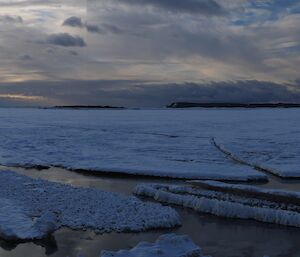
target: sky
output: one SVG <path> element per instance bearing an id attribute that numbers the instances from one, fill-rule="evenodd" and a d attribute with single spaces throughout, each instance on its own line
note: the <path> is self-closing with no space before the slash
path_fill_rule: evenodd
<path id="1" fill-rule="evenodd" d="M 0 0 L 0 106 L 41 106 L 64 105 L 104 105 L 158 107 L 180 101 L 207 102 L 300 102 L 300 0 L 129 0 Z"/>

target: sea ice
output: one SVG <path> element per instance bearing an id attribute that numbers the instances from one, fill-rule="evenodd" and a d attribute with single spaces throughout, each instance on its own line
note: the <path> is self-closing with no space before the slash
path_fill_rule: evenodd
<path id="1" fill-rule="evenodd" d="M 255 186 L 249 185 L 244 185 L 224 183 L 217 181 L 194 181 L 189 182 L 194 185 L 198 185 L 207 189 L 224 192 L 227 192 L 240 195 L 246 197 L 246 196 L 269 200 L 277 202 L 295 204 L 300 206 L 300 192 L 276 189 L 263 188 Z"/>
<path id="2" fill-rule="evenodd" d="M 113 173 L 123 173 L 135 175 L 145 175 L 176 178 L 247 181 L 260 180 L 267 180 L 267 176 L 264 174 L 244 165 L 239 165 L 228 158 L 213 145 L 210 139 L 214 136 L 226 138 L 228 133 L 239 127 L 236 123 L 234 114 L 220 111 L 157 110 L 53 110 L 31 109 L 0 109 L 0 164 L 8 166 L 23 166 L 27 167 L 36 166 L 55 166 L 64 167 L 69 169 Z"/>
<path id="3" fill-rule="evenodd" d="M 172 204 L 190 208 L 198 212 L 211 214 L 222 217 L 244 219 L 249 219 L 269 223 L 273 223 L 282 225 L 300 227 L 300 210 L 298 205 L 277 203 L 271 201 L 237 195 L 209 190 L 202 190 L 198 188 L 190 186 L 167 185 L 153 184 L 140 184 L 135 188 L 134 193 L 137 195 L 150 197 L 160 202 Z"/>
<path id="4" fill-rule="evenodd" d="M 119 232 L 136 232 L 154 228 L 168 228 L 180 225 L 179 217 L 176 211 L 169 207 L 164 207 L 159 204 L 143 202 L 135 197 L 130 197 L 116 193 L 107 192 L 96 189 L 82 188 L 50 182 L 38 179 L 34 179 L 9 171 L 1 171 L 0 174 L 0 234 L 2 238 L 13 240 L 26 240 L 39 239 L 46 236 L 54 230 L 63 226 L 75 229 L 93 229 L 100 233 L 116 231 Z"/>

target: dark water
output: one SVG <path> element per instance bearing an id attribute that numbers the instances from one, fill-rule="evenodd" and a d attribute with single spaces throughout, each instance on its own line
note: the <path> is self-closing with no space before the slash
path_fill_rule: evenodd
<path id="1" fill-rule="evenodd" d="M 300 229 L 260 223 L 253 221 L 227 219 L 196 213 L 190 210 L 181 208 L 176 208 L 182 218 L 183 226 L 170 230 L 158 230 L 142 233 L 118 234 L 114 233 L 102 235 L 97 235 L 92 231 L 73 231 L 66 228 L 55 232 L 51 238 L 39 242 L 14 245 L 0 241 L 0 257 L 21 257 L 25 256 L 36 257 L 50 256 L 57 257 L 76 257 L 81 253 L 86 257 L 98 257 L 102 249 L 111 250 L 116 250 L 134 247 L 139 241 L 155 241 L 159 235 L 170 232 L 174 232 L 180 234 L 188 234 L 196 243 L 202 247 L 203 253 L 217 257 L 254 256 L 262 256 L 267 255 L 271 257 L 282 257 L 287 256 L 296 257 L 300 257 Z M 121 192 L 127 194 L 131 194 L 132 188 L 137 184 L 142 182 L 175 183 L 183 183 L 178 181 L 127 177 L 121 178 L 87 176 L 82 174 L 72 172 L 62 169 L 54 168 L 40 171 L 34 170 L 14 169 L 13 170 L 26 175 L 79 186 L 88 187 L 100 188 L 104 190 Z M 265 187 L 282 188 L 300 191 L 300 185 L 299 181 L 284 181 L 271 179 L 270 183 L 261 186 Z"/>

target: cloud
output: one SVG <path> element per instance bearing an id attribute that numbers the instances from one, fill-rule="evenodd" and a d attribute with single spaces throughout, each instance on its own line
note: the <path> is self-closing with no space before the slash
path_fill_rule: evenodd
<path id="1" fill-rule="evenodd" d="M 82 19 L 80 17 L 72 16 L 63 21 L 62 26 L 66 26 L 80 28 L 84 28 L 89 32 L 93 33 L 97 33 L 101 34 L 105 33 L 104 30 L 97 25 L 93 24 L 83 23 Z"/>
<path id="2" fill-rule="evenodd" d="M 103 34 L 108 33 L 116 34 L 120 34 L 124 32 L 122 29 L 115 25 L 105 23 L 100 26 L 95 24 L 93 24 L 86 22 L 84 23 L 80 17 L 73 16 L 68 18 L 63 21 L 62 26 L 67 26 L 77 28 L 85 28 L 88 32 L 93 33 Z"/>
<path id="3" fill-rule="evenodd" d="M 70 55 L 77 56 L 78 56 L 78 52 L 74 51 L 70 50 L 72 51 L 69 51 Z"/>
<path id="4" fill-rule="evenodd" d="M 104 24 L 102 25 L 105 31 L 115 34 L 120 34 L 124 33 L 124 30 L 119 27 L 115 25 L 109 24 Z"/>
<path id="5" fill-rule="evenodd" d="M 3 15 L 5 16 L 0 16 L 0 22 L 11 23 L 23 23 L 23 18 L 20 16 L 15 16 L 7 15 Z"/>
<path id="6" fill-rule="evenodd" d="M 21 8 L 19 7 L 38 6 L 46 7 L 53 6 L 57 6 L 61 7 L 62 3 L 61 0 L 47 0 L 49 1 L 41 0 L 1 0 L 1 7 L 7 8 L 8 7 L 14 7 Z M 85 4 L 80 0 L 67 0 L 63 1 L 66 2 L 73 6 L 80 6 Z"/>
<path id="7" fill-rule="evenodd" d="M 123 30 L 117 26 L 110 24 L 102 24 L 101 27 L 97 25 L 91 24 L 86 24 L 86 28 L 88 32 L 93 33 L 103 34 L 107 33 L 116 34 L 120 34 L 124 33 L 124 30 Z"/>
<path id="8" fill-rule="evenodd" d="M 43 97 L 41 96 L 26 95 L 20 94 L 0 94 L 0 98 L 9 99 L 19 100 L 24 101 L 40 101 L 46 98 Z"/>
<path id="9" fill-rule="evenodd" d="M 274 90 L 278 92 L 277 84 L 290 83 L 299 77 L 300 55 L 300 15 L 299 10 L 300 2 L 296 0 L 279 1 L 271 0 L 256 1 L 248 0 L 179 0 L 59 0 L 1 0 L 0 12 L 2 19 L 0 23 L 1 38 L 0 47 L 0 81 L 61 81 L 73 79 L 81 82 L 86 79 L 97 80 L 125 79 L 155 81 L 161 83 L 161 89 L 154 83 L 148 88 L 138 83 L 133 83 L 127 87 L 111 84 L 110 93 L 100 87 L 93 93 L 87 93 L 92 100 L 102 90 L 108 101 L 112 99 L 125 102 L 121 97 L 127 98 L 126 89 L 131 103 L 136 101 L 138 92 L 146 92 L 141 99 L 149 105 L 146 94 L 152 95 L 151 86 L 155 95 L 168 90 L 165 101 L 160 100 L 161 104 L 178 98 L 171 97 L 173 90 L 181 90 L 189 100 L 191 94 L 201 88 L 204 93 L 203 85 L 214 87 L 209 81 L 244 81 L 250 79 L 273 82 Z M 197 90 L 189 84 L 181 84 L 186 81 L 197 82 Z M 72 94 L 71 99 L 78 101 L 84 101 Z M 252 87 L 258 90 L 253 82 L 247 86 Z M 78 87 L 78 95 L 85 90 Z M 156 103 L 151 96 L 151 104 Z M 220 92 L 220 87 L 213 92 Z M 185 91 L 189 87 L 193 89 Z M 230 99 L 230 95 L 224 94 Z"/>
<path id="10" fill-rule="evenodd" d="M 30 56 L 31 55 L 26 54 L 21 56 L 20 55 L 20 60 L 25 61 L 30 61 L 34 59 Z"/>
<path id="11" fill-rule="evenodd" d="M 63 24 L 61 25 L 66 26 L 75 27 L 79 27 L 79 28 L 83 27 L 82 19 L 78 17 L 73 16 L 68 18 L 63 22 Z"/>
<path id="12" fill-rule="evenodd" d="M 99 26 L 91 24 L 86 24 L 86 28 L 88 32 L 94 33 L 98 33 L 101 34 L 105 32 L 99 27 Z"/>
<path id="13" fill-rule="evenodd" d="M 300 103 L 300 90 L 297 85 L 293 84 L 293 85 L 280 84 L 266 81 L 247 80 L 245 81 L 232 81 L 204 83 L 194 83 L 172 84 L 155 84 L 144 86 L 138 86 L 138 88 L 142 89 L 137 97 L 147 100 L 146 96 L 153 99 L 155 95 L 160 97 L 156 101 L 162 103 L 166 101 L 173 102 L 185 101 L 190 102 L 200 102 L 204 103 L 211 102 L 227 102 L 250 103 L 291 102 Z"/>
<path id="14" fill-rule="evenodd" d="M 300 103 L 300 89 L 298 84 L 281 84 L 265 81 L 250 80 L 244 81 L 232 81 L 201 83 L 154 83 L 130 80 L 126 81 L 120 80 L 103 80 L 89 81 L 69 80 L 65 81 L 51 82 L 43 81 L 16 83 L 8 83 L 0 85 L 0 93 L 4 96 L 9 95 L 40 96 L 35 100 L 40 100 L 39 105 L 71 104 L 86 105 L 109 105 L 135 107 L 139 106 L 150 107 L 155 107 L 164 106 L 173 102 L 178 102 L 182 101 L 191 102 L 234 102 L 245 103 L 280 102 L 289 102 Z M 22 99 L 21 97 L 14 100 L 18 101 Z"/>
<path id="15" fill-rule="evenodd" d="M 225 10 L 223 8 L 219 3 L 214 0 L 183 0 L 185 1 L 179 0 L 114 0 L 116 1 L 129 4 L 132 5 L 141 5 L 139 6 L 148 5 L 153 6 L 159 8 L 161 8 L 165 10 L 174 12 L 179 13 L 202 14 L 207 15 L 221 15 L 225 14 Z"/>
<path id="16" fill-rule="evenodd" d="M 83 38 L 79 36 L 73 36 L 67 33 L 59 33 L 57 34 L 52 34 L 47 37 L 46 42 L 46 43 L 60 46 L 67 47 L 84 47 L 87 45 Z"/>

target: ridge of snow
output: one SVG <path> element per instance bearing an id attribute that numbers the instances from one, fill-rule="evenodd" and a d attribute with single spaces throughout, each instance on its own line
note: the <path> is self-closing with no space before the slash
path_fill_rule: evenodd
<path id="1" fill-rule="evenodd" d="M 228 148 L 224 146 L 224 144 L 217 142 L 215 138 L 212 139 L 214 145 L 222 152 L 230 158 L 235 161 L 242 164 L 246 165 L 255 169 L 264 171 L 265 172 L 270 173 L 276 176 L 283 178 L 299 178 L 300 176 L 300 169 L 299 164 L 298 162 L 294 163 L 285 163 L 284 159 L 278 162 L 276 157 L 273 158 L 267 161 L 263 161 L 249 158 L 242 157 L 241 154 L 236 153 Z"/>
<path id="2" fill-rule="evenodd" d="M 269 223 L 273 223 L 281 225 L 300 227 L 300 217 L 299 208 L 289 210 L 289 206 L 287 209 L 280 209 L 281 205 L 276 205 L 276 203 L 271 203 L 257 199 L 255 201 L 251 201 L 251 199 L 244 198 L 245 202 L 241 201 L 241 197 L 232 197 L 230 194 L 218 193 L 211 191 L 206 195 L 201 195 L 201 190 L 186 186 L 185 187 L 179 186 L 171 186 L 155 184 L 139 184 L 134 190 L 135 195 L 150 197 L 157 201 L 187 207 L 199 212 L 211 214 L 222 217 L 244 219 L 249 219 Z M 221 195 L 221 199 L 218 199 L 218 194 Z M 277 208 L 273 207 L 273 204 L 275 204 Z"/>
<path id="3" fill-rule="evenodd" d="M 277 201 L 281 201 L 289 203 L 293 203 L 299 205 L 300 205 L 300 192 L 291 191 L 279 189 L 273 189 L 257 187 L 258 186 L 247 185 L 233 184 L 225 183 L 217 181 L 212 181 L 208 180 L 204 181 L 197 180 L 188 181 L 192 184 L 197 185 L 198 185 L 207 189 L 234 192 L 248 194 L 249 196 L 264 197 L 268 199 L 272 199 Z"/>

